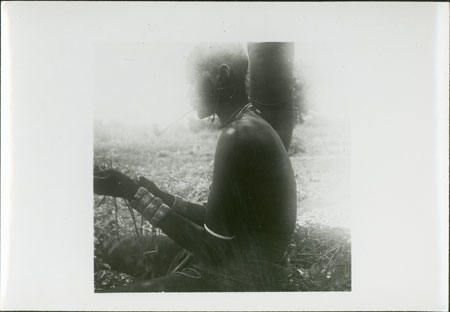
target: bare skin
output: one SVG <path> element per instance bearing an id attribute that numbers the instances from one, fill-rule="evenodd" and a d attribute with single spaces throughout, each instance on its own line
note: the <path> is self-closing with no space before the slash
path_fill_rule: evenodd
<path id="1" fill-rule="evenodd" d="M 212 182 L 206 206 L 188 202 L 182 210 L 173 208 L 164 217 L 158 225 L 163 232 L 178 245 L 192 253 L 199 264 L 195 269 L 202 271 L 202 278 L 191 278 L 175 273 L 156 279 L 138 282 L 112 291 L 117 292 L 186 291 L 237 291 L 268 290 L 267 286 L 251 286 L 266 282 L 270 285 L 271 265 L 278 266 L 283 263 L 283 254 L 288 244 L 295 225 L 296 215 L 296 188 L 294 175 L 288 155 L 281 139 L 272 127 L 260 116 L 258 111 L 250 106 L 243 108 L 247 102 L 242 92 L 237 92 L 233 80 L 233 66 L 220 64 L 218 68 L 204 73 L 200 81 L 193 84 L 197 89 L 194 106 L 201 118 L 217 113 L 223 128 L 216 147 Z M 112 185 L 115 192 L 131 198 L 139 186 L 143 186 L 170 207 L 174 205 L 175 197 L 161 190 L 151 180 L 141 179 L 138 184 L 124 177 L 113 174 L 118 183 L 100 179 L 100 173 L 93 184 L 100 193 L 110 195 Z M 223 272 L 251 272 L 254 276 L 263 277 L 264 281 L 250 278 L 248 282 L 237 283 L 233 280 L 223 287 L 220 275 L 215 275 L 214 271 Z M 232 279 L 234 273 L 225 273 L 225 277 L 231 274 Z M 259 261 L 256 266 L 252 261 Z M 260 265 L 267 262 L 268 266 Z M 213 277 L 205 278 L 208 274 Z"/>

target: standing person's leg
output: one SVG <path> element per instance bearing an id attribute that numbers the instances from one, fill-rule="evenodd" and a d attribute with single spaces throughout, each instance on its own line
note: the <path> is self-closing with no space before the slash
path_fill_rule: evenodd
<path id="1" fill-rule="evenodd" d="M 295 58 L 295 45 L 291 42 L 251 42 L 247 44 L 250 64 L 250 96 L 252 104 L 261 111 L 262 115 L 272 126 L 284 143 L 286 150 L 288 150 L 291 142 L 294 125 L 293 90 L 293 70 Z"/>

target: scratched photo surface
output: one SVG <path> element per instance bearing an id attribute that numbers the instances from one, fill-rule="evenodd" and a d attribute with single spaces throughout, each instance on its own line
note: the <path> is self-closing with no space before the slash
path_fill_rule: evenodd
<path id="1" fill-rule="evenodd" d="M 94 291 L 101 292 L 302 291 L 351 291 L 350 180 L 350 134 L 345 82 L 339 77 L 348 58 L 322 43 L 306 42 L 240 42 L 223 44 L 193 43 L 136 43 L 96 43 L 94 67 L 94 179 L 107 179 L 112 184 L 94 194 Z M 139 206 L 134 195 L 140 186 L 149 193 L 140 199 L 147 202 Z M 130 188 L 124 196 L 111 190 L 117 182 L 119 189 L 131 181 Z M 154 211 L 168 213 L 155 222 Z M 155 203 L 153 197 L 162 199 Z"/>

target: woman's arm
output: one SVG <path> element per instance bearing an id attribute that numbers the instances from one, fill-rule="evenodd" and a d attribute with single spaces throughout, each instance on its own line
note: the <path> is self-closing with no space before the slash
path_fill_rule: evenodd
<path id="1" fill-rule="evenodd" d="M 234 131 L 227 131 L 220 136 L 215 156 L 212 183 L 208 199 L 207 207 L 196 205 L 182 200 L 178 197 L 170 195 L 161 191 L 150 181 L 144 184 L 145 179 L 141 179 L 141 184 L 146 185 L 150 190 L 141 186 L 132 202 L 132 207 L 141 212 L 143 216 L 153 225 L 162 229 L 164 233 L 180 245 L 193 252 L 199 257 L 209 262 L 218 263 L 230 257 L 234 242 L 236 222 L 235 211 L 239 211 L 244 199 L 242 194 L 241 175 L 246 172 L 238 172 L 238 169 L 247 167 L 245 163 L 247 151 L 246 144 L 242 144 Z M 153 199 L 154 195 L 165 197 L 160 199 Z M 201 222 L 192 221 L 196 217 Z M 171 206 L 165 204 L 166 200 Z"/>
<path id="2" fill-rule="evenodd" d="M 173 209 L 177 213 L 183 217 L 188 219 L 198 225 L 203 226 L 205 220 L 206 206 L 190 202 L 183 199 L 181 197 L 172 195 L 159 189 L 156 184 L 149 180 L 144 177 L 139 177 L 139 185 L 147 189 L 151 193 L 155 196 L 160 198 L 163 202 L 165 204 Z"/>
<path id="3" fill-rule="evenodd" d="M 140 187 L 130 202 L 131 206 L 136 210 L 141 213 L 143 218 L 150 222 L 155 227 L 159 227 L 168 236 L 181 246 L 195 253 L 201 259 L 210 263 L 216 264 L 227 258 L 227 255 L 230 249 L 230 240 L 233 238 L 221 238 L 214 235 L 203 226 L 201 226 L 190 220 L 182 216 L 168 206 L 160 199 L 143 187 Z"/>

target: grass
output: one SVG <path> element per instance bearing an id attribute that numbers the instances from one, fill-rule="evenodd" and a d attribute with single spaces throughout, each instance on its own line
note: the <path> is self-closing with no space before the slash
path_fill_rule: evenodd
<path id="1" fill-rule="evenodd" d="M 335 173 L 348 171 L 348 167 L 340 165 L 338 170 L 329 164 L 346 158 L 345 145 L 342 140 L 342 135 L 318 121 L 307 121 L 295 129 L 290 154 L 297 180 L 299 210 L 296 230 L 286 254 L 291 267 L 289 291 L 351 291 L 351 251 L 350 232 L 335 219 L 346 219 L 345 214 L 347 210 L 340 208 L 336 211 L 330 211 L 327 207 L 343 207 L 343 205 L 330 205 L 330 200 L 325 200 L 335 189 L 334 184 L 341 175 Z M 154 181 L 161 188 L 195 202 L 206 201 L 208 188 L 211 181 L 211 177 L 215 147 L 219 132 L 213 130 L 213 126 L 190 122 L 189 126 L 175 126 L 158 137 L 145 128 L 130 129 L 119 125 L 95 124 L 94 162 L 101 165 L 106 160 L 110 160 L 113 166 L 132 177 L 144 176 Z M 109 242 L 126 235 L 136 235 L 136 230 L 130 212 L 122 200 L 95 196 L 94 211 L 94 271 L 95 289 L 110 288 L 131 283 L 135 278 L 126 274 L 113 271 L 104 260 L 104 251 Z M 152 230 L 148 222 L 141 222 L 140 216 L 136 214 L 136 223 L 137 231 L 149 235 Z M 335 214 L 339 217 L 330 219 L 329 215 Z M 118 218 L 115 217 L 116 205 Z"/>
<path id="2" fill-rule="evenodd" d="M 302 226 L 297 225 L 292 241 L 286 253 L 289 262 L 291 266 L 291 270 L 289 290 L 306 291 L 347 291 L 351 290 L 351 259 L 350 236 L 348 231 L 341 228 L 333 228 L 319 224 L 308 223 Z"/>

